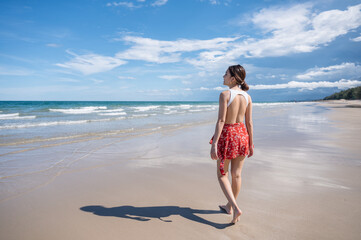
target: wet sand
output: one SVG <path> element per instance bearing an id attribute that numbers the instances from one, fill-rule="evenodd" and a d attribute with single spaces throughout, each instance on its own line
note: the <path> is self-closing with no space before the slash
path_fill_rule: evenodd
<path id="1" fill-rule="evenodd" d="M 267 112 L 263 118 L 255 118 L 255 156 L 247 158 L 242 175 L 243 184 L 238 202 L 243 211 L 241 222 L 230 227 L 231 216 L 219 212 L 218 205 L 226 202 L 216 179 L 215 161 L 210 160 L 208 142 L 214 131 L 214 124 L 205 123 L 151 134 L 120 141 L 115 137 L 106 139 L 94 139 L 78 145 L 59 145 L 49 150 L 49 156 L 63 158 L 65 153 L 71 153 L 75 159 L 41 185 L 0 202 L 0 239 L 194 239 L 359 239 L 361 235 L 361 154 L 361 126 L 358 120 L 361 115 L 361 108 L 347 107 L 349 102 L 327 102 L 302 104 Z M 28 156 L 37 157 L 29 151 Z"/>

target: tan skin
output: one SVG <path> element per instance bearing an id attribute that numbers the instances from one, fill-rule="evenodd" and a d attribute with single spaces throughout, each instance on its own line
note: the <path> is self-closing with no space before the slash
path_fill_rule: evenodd
<path id="1" fill-rule="evenodd" d="M 232 124 L 242 122 L 244 118 L 249 136 L 249 152 L 248 157 L 253 156 L 253 134 L 252 111 L 252 100 L 250 96 L 248 100 L 249 103 L 247 107 L 245 97 L 238 94 L 227 109 L 227 104 L 230 99 L 230 91 L 224 91 L 220 94 L 219 101 L 219 112 L 212 145 L 210 154 L 212 159 L 217 161 L 217 174 L 220 185 L 228 201 L 226 205 L 219 206 L 224 209 L 229 214 L 233 214 L 233 218 L 231 223 L 236 223 L 242 213 L 236 202 L 236 199 L 240 191 L 241 185 L 241 173 L 245 157 L 244 155 L 233 159 L 225 159 L 224 166 L 225 175 L 221 174 L 219 169 L 220 161 L 217 156 L 217 146 L 224 124 Z M 228 86 L 230 89 L 243 91 L 239 87 L 235 78 L 231 76 L 231 75 L 228 69 L 224 76 L 224 85 Z M 228 171 L 230 162 L 231 164 L 232 185 L 228 179 Z"/>

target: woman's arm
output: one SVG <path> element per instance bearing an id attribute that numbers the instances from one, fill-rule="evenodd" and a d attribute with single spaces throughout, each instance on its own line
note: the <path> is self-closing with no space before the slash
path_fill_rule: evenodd
<path id="1" fill-rule="evenodd" d="M 211 158 L 215 160 L 217 160 L 218 159 L 217 154 L 217 146 L 219 138 L 220 138 L 221 132 L 225 123 L 227 108 L 227 100 L 229 97 L 229 91 L 225 91 L 221 93 L 219 99 L 219 108 L 218 119 L 217 121 L 211 149 Z"/>
<path id="2" fill-rule="evenodd" d="M 245 115 L 245 119 L 247 130 L 249 137 L 249 153 L 248 157 L 251 157 L 253 154 L 254 143 L 253 142 L 253 129 L 252 112 L 252 100 L 250 96 L 249 99 L 249 103 L 247 107 Z"/>

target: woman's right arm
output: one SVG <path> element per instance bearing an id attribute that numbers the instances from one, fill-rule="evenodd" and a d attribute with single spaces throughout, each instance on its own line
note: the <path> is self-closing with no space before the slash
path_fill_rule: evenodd
<path id="1" fill-rule="evenodd" d="M 249 137 L 249 153 L 248 157 L 251 157 L 253 154 L 254 143 L 253 142 L 253 129 L 252 112 L 252 100 L 250 96 L 249 99 L 249 103 L 247 107 L 245 115 L 245 119 L 247 130 Z"/>
<path id="2" fill-rule="evenodd" d="M 220 138 L 221 132 L 225 123 L 226 117 L 227 107 L 227 103 L 229 96 L 229 95 L 228 91 L 225 91 L 221 93 L 219 99 L 219 106 L 218 119 L 216 125 L 215 132 L 213 136 L 213 140 L 211 150 L 211 157 L 213 160 L 217 160 L 218 159 L 217 152 L 217 146 L 219 138 Z"/>

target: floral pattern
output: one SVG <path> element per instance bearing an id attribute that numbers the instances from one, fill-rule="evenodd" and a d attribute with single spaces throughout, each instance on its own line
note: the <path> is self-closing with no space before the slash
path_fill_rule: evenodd
<path id="1" fill-rule="evenodd" d="M 225 159 L 233 159 L 239 156 L 245 156 L 249 154 L 249 136 L 246 128 L 244 124 L 240 122 L 241 123 L 229 124 L 224 124 L 217 146 L 217 154 L 220 161 L 220 171 L 222 175 L 225 175 L 224 168 L 224 163 Z M 213 141 L 213 136 L 209 143 L 212 144 Z"/>

